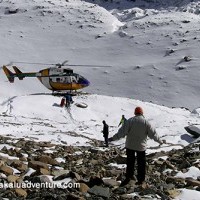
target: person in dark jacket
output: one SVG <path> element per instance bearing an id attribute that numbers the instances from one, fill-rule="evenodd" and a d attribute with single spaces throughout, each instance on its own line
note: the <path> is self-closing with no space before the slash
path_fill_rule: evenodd
<path id="1" fill-rule="evenodd" d="M 158 136 L 155 130 L 145 118 L 144 119 L 143 113 L 143 109 L 140 107 L 136 107 L 134 112 L 135 116 L 127 120 L 123 125 L 113 137 L 109 138 L 109 141 L 114 141 L 126 136 L 126 145 L 125 143 L 127 158 L 126 178 L 121 184 L 121 186 L 128 184 L 133 177 L 134 175 L 134 168 L 136 157 L 137 154 L 137 181 L 139 181 L 135 184 L 141 184 L 145 181 L 146 167 L 146 158 L 145 153 L 147 146 L 147 137 L 148 137 L 154 140 L 160 144 L 166 143 L 164 142 L 166 141 L 162 141 Z"/>
<path id="2" fill-rule="evenodd" d="M 109 128 L 108 124 L 106 124 L 105 120 L 102 121 L 103 125 L 103 132 L 102 130 L 103 134 L 103 135 L 105 142 L 106 147 L 108 147 L 108 138 L 109 132 Z"/>
<path id="3" fill-rule="evenodd" d="M 65 95 L 66 102 L 65 106 L 68 108 L 69 107 L 71 106 L 69 105 L 73 103 L 72 96 L 72 95 L 68 93 Z"/>

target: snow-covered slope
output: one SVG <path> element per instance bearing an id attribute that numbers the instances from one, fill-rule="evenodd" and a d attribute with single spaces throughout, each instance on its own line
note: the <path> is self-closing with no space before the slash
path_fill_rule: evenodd
<path id="1" fill-rule="evenodd" d="M 168 143 L 174 144 L 175 146 L 164 145 L 163 148 L 167 150 L 174 148 L 181 148 L 194 140 L 190 137 L 184 129 L 184 126 L 191 124 L 200 124 L 199 113 L 193 114 L 187 110 L 178 108 L 172 109 L 163 106 L 159 106 L 149 103 L 131 99 L 105 96 L 93 95 L 80 96 L 74 97 L 74 103 L 69 110 L 60 106 L 60 98 L 47 95 L 33 95 L 31 96 L 19 96 L 11 98 L 3 102 L 0 107 L 1 117 L 1 134 L 8 134 L 17 137 L 32 138 L 38 140 L 49 141 L 60 144 L 65 143 L 69 145 L 90 145 L 95 141 L 93 140 L 103 141 L 102 128 L 102 121 L 106 120 L 110 127 L 110 136 L 117 132 L 120 119 L 122 114 L 124 114 L 128 118 L 132 117 L 136 106 L 143 106 L 145 116 L 153 125 L 162 139 L 166 139 Z M 77 107 L 75 104 L 85 102 L 89 106 L 85 108 Z M 157 144 L 150 140 L 149 142 L 149 146 L 157 146 Z M 124 140 L 123 139 L 115 143 L 123 146 Z"/>
<path id="2" fill-rule="evenodd" d="M 69 64 L 88 64 L 111 65 L 111 68 L 88 68 L 76 67 L 74 70 L 89 79 L 91 83 L 90 87 L 86 89 L 87 92 L 113 96 L 129 97 L 168 106 L 185 107 L 193 109 L 199 106 L 199 41 L 199 9 L 200 5 L 199 1 L 119 1 L 84 1 L 75 0 L 63 1 L 58 0 L 52 1 L 41 0 L 37 1 L 32 0 L 28 1 L 22 0 L 18 1 L 10 0 L 11 1 L 2 0 L 0 3 L 0 23 L 1 27 L 0 34 L 1 50 L 0 61 L 0 65 L 7 64 L 13 61 L 19 61 L 49 63 L 57 63 L 65 60 L 69 60 Z M 1 99 L 10 95 L 26 94 L 46 92 L 46 89 L 39 83 L 37 79 L 26 79 L 23 81 L 16 80 L 14 85 L 9 83 L 1 70 Z M 46 66 L 40 65 L 29 65 L 14 63 L 19 66 L 21 70 L 26 72 L 46 68 Z M 187 56 L 191 57 L 191 62 L 186 62 L 183 58 Z"/>

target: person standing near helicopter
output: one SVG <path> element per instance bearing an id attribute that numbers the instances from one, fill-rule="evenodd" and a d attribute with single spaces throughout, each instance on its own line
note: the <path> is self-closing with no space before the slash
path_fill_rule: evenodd
<path id="1" fill-rule="evenodd" d="M 71 106 L 69 105 L 73 103 L 72 96 L 71 94 L 67 93 L 65 96 L 65 101 L 66 99 L 65 106 L 68 108 Z"/>

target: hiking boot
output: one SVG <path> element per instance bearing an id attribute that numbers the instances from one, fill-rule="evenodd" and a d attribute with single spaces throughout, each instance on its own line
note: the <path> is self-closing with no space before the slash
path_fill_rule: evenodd
<path id="1" fill-rule="evenodd" d="M 121 182 L 120 187 L 122 187 L 126 185 L 130 182 L 131 179 L 127 178 L 125 180 Z"/>

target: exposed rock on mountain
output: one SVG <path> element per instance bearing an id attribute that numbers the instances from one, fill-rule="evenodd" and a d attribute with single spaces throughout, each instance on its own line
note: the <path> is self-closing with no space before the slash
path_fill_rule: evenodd
<path id="1" fill-rule="evenodd" d="M 169 199 L 174 198 L 180 194 L 180 189 L 186 188 L 200 191 L 200 161 L 200 154 L 199 150 L 200 146 L 200 142 L 196 142 L 178 150 L 174 149 L 168 152 L 158 152 L 147 155 L 147 175 L 146 182 L 141 185 L 136 185 L 136 180 L 132 180 L 129 184 L 123 187 L 119 187 L 120 182 L 124 177 L 125 168 L 119 168 L 122 163 L 125 167 L 126 160 L 124 156 L 124 150 L 113 146 L 108 148 L 96 147 L 78 147 L 55 145 L 50 143 L 29 141 L 20 138 L 17 143 L 12 138 L 6 137 L 1 137 L 1 141 L 6 145 L 1 149 L 0 164 L 0 181 L 1 187 L 0 192 L 0 197 L 5 198 L 11 198 L 19 199 L 23 198 L 30 199 L 34 199 L 38 198 L 43 199 L 49 198 L 54 199 L 129 199 L 146 199 L 150 198 L 154 199 L 158 198 L 165 199 Z M 51 153 L 40 153 L 51 149 Z M 189 173 L 191 170 L 196 170 L 196 174 Z M 20 159 L 22 154 L 26 159 Z"/>

